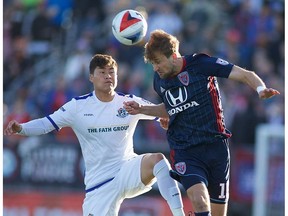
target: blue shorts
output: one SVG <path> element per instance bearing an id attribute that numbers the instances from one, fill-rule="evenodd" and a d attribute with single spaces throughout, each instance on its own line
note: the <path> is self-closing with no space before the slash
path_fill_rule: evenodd
<path id="1" fill-rule="evenodd" d="M 228 202 L 229 196 L 229 181 L 230 159 L 229 145 L 227 140 L 221 140 L 216 143 L 207 144 L 203 144 L 191 147 L 190 149 L 178 150 L 171 150 L 170 155 L 173 171 L 169 174 L 181 183 L 186 190 L 192 186 L 199 183 L 203 183 L 207 186 L 209 193 L 211 202 L 216 203 L 223 204 Z"/>

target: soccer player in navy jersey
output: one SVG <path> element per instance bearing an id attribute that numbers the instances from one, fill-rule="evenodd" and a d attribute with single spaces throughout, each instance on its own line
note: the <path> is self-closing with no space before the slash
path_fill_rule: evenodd
<path id="1" fill-rule="evenodd" d="M 150 190 L 152 185 L 156 179 L 161 194 L 168 204 L 174 216 L 184 216 L 183 205 L 179 188 L 176 181 L 169 176 L 170 164 L 163 154 L 159 153 L 135 154 L 133 146 L 133 135 L 139 120 L 152 120 L 156 118 L 145 115 L 130 115 L 123 108 L 123 101 L 135 100 L 142 105 L 147 105 L 151 103 L 139 97 L 132 95 L 124 95 L 115 91 L 117 84 L 117 72 L 118 66 L 115 60 L 111 56 L 107 55 L 97 54 L 92 59 L 90 63 L 90 81 L 93 83 L 94 91 L 86 95 L 74 98 L 56 111 L 46 117 L 37 119 L 21 124 L 14 120 L 10 121 L 7 127 L 4 131 L 4 135 L 8 135 L 17 134 L 29 136 L 40 135 L 48 133 L 54 130 L 59 130 L 63 127 L 71 127 L 79 140 L 85 164 L 85 177 L 84 181 L 86 188 L 86 193 L 83 205 L 83 216 L 114 216 L 118 215 L 121 204 L 125 198 L 131 198 L 144 193 Z"/>
<path id="2" fill-rule="evenodd" d="M 152 64 L 155 72 L 154 79 L 154 89 L 161 98 L 163 103 L 156 105 L 140 105 L 136 102 L 131 101 L 124 103 L 124 107 L 129 114 L 143 114 L 169 118 L 169 123 L 167 133 L 167 137 L 171 152 L 170 153 L 173 171 L 170 171 L 170 175 L 177 180 L 182 183 L 194 208 L 195 216 L 225 216 L 227 213 L 227 204 L 229 197 L 229 183 L 230 155 L 228 145 L 228 139 L 232 134 L 225 126 L 223 111 L 221 104 L 220 94 L 216 77 L 226 78 L 242 82 L 250 86 L 257 91 L 261 99 L 269 98 L 280 93 L 277 90 L 266 87 L 264 82 L 253 72 L 232 64 L 220 58 L 211 57 L 204 54 L 197 54 L 181 56 L 179 52 L 179 42 L 177 38 L 161 30 L 156 30 L 151 33 L 150 38 L 145 47 L 144 60 Z M 168 124 L 164 120 L 163 125 Z"/>

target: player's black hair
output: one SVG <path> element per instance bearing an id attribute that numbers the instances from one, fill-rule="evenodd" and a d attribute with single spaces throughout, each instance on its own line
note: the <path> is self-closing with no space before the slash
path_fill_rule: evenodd
<path id="1" fill-rule="evenodd" d="M 90 74 L 93 74 L 95 70 L 97 67 L 102 68 L 109 66 L 117 68 L 118 67 L 117 62 L 111 57 L 113 56 L 102 54 L 97 54 L 93 56 L 90 62 L 89 68 Z"/>

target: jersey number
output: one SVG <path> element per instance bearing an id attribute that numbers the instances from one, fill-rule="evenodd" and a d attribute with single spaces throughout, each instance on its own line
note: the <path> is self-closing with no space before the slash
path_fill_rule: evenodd
<path id="1" fill-rule="evenodd" d="M 226 197 L 226 184 L 224 183 L 220 183 L 221 192 L 220 193 L 219 198 L 221 199 L 225 199 Z"/>

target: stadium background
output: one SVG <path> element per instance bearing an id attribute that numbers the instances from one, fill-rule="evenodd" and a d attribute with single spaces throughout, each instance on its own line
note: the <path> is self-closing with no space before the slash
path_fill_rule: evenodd
<path id="1" fill-rule="evenodd" d="M 261 76 L 268 86 L 278 90 L 283 94 L 267 101 L 258 100 L 257 93 L 245 85 L 222 79 L 218 79 L 220 86 L 227 126 L 233 133 L 230 143 L 232 159 L 229 216 L 252 215 L 255 142 L 255 130 L 259 124 L 284 125 L 284 1 L 278 0 L 269 1 L 253 0 L 167 0 L 150 0 L 144 1 L 130 0 L 60 0 L 3 0 L 3 122 L 5 127 L 9 120 L 16 119 L 21 122 L 48 115 L 74 96 L 84 94 L 92 90 L 91 85 L 88 81 L 88 67 L 91 56 L 96 53 L 109 53 L 119 62 L 119 82 L 117 91 L 139 95 L 155 103 L 159 100 L 152 88 L 153 71 L 151 66 L 144 63 L 142 55 L 143 51 L 142 45 L 131 47 L 121 45 L 113 37 L 111 31 L 111 22 L 115 14 L 121 10 L 129 8 L 143 11 L 146 15 L 148 23 L 148 33 L 157 28 L 161 28 L 177 36 L 181 42 L 180 48 L 182 55 L 197 52 L 203 52 L 223 58 L 250 70 L 254 70 Z M 3 212 L 5 216 L 33 215 L 38 216 L 81 215 L 81 206 L 84 195 L 83 176 L 83 163 L 79 146 L 72 131 L 63 128 L 60 132 L 38 137 L 27 137 L 12 136 L 3 138 Z M 268 191 L 267 202 L 275 204 L 277 211 L 268 215 L 284 215 L 284 140 L 276 140 L 270 153 L 272 162 L 269 168 Z M 135 135 L 135 149 L 137 153 L 161 151 L 168 156 L 168 145 L 165 138 L 165 133 L 156 122 L 140 122 Z M 132 215 L 146 215 L 153 216 L 168 215 L 167 208 L 156 187 L 150 193 L 124 202 L 119 216 Z M 192 208 L 187 204 L 184 211 L 189 212 Z M 185 204 L 187 198 L 183 192 Z"/>

